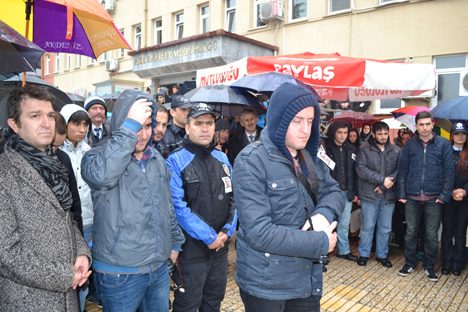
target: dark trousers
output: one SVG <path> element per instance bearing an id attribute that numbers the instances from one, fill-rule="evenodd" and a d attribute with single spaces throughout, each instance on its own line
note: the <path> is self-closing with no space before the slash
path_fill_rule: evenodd
<path id="1" fill-rule="evenodd" d="M 227 251 L 224 255 L 206 260 L 198 261 L 179 259 L 179 272 L 175 272 L 171 277 L 177 285 L 183 285 L 184 293 L 179 290 L 174 292 L 173 312 L 195 312 L 220 311 L 220 306 L 225 294 L 227 280 L 228 254 Z"/>
<path id="2" fill-rule="evenodd" d="M 456 201 L 452 198 L 448 204 L 444 205 L 442 216 L 442 226 L 443 224 L 441 243 L 441 256 L 443 265 L 449 268 L 453 267 L 462 268 L 465 264 L 465 254 L 466 234 L 468 222 L 468 201 L 465 197 L 462 201 Z M 453 244 L 453 237 L 455 240 L 455 244 Z"/>
<path id="3" fill-rule="evenodd" d="M 244 304 L 245 308 L 245 312 L 313 312 L 320 312 L 320 303 L 321 297 L 312 295 L 306 298 L 293 299 L 289 300 L 271 300 L 259 298 L 251 295 L 239 289 L 241 298 Z"/>
<path id="4" fill-rule="evenodd" d="M 404 252 L 407 264 L 408 264 L 414 267 L 418 264 L 417 251 L 418 238 L 421 215 L 424 211 L 424 219 L 426 228 L 425 235 L 425 240 L 423 266 L 433 268 L 437 260 L 439 244 L 438 235 L 438 230 L 440 225 L 442 209 L 442 204 L 434 202 L 436 199 L 425 201 L 417 201 L 410 198 L 407 201 L 405 208 L 405 216 L 407 224 L 407 228 L 405 236 L 405 243 Z"/>

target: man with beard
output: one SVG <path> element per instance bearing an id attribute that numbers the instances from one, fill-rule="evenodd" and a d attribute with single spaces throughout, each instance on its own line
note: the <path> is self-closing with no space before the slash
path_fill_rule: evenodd
<path id="1" fill-rule="evenodd" d="M 92 147 L 99 143 L 105 143 L 109 139 L 110 135 L 110 131 L 109 126 L 104 123 L 107 118 L 107 107 L 105 101 L 101 97 L 97 96 L 92 96 L 86 99 L 84 106 L 85 109 L 88 113 L 92 121 L 89 127 L 88 133 L 87 137 L 88 141 L 87 143 Z"/>
<path id="2" fill-rule="evenodd" d="M 205 103 L 198 103 L 191 108 L 187 116 L 186 135 L 180 148 L 173 152 L 167 160 L 168 168 L 172 171 L 171 178 L 171 187 L 175 210 L 180 225 L 184 231 L 186 242 L 182 247 L 179 259 L 179 274 L 173 274 L 172 278 L 177 285 L 183 285 L 185 292 L 174 291 L 173 312 L 220 311 L 220 304 L 224 297 L 227 282 L 228 252 L 228 245 L 227 241 L 236 230 L 237 216 L 234 206 L 231 180 L 232 168 L 225 154 L 214 148 L 216 144 L 214 139 L 215 119 L 213 109 Z"/>
<path id="3" fill-rule="evenodd" d="M 396 185 L 399 158 L 401 150 L 395 145 L 389 143 L 389 126 L 383 122 L 376 122 L 372 128 L 372 135 L 367 142 L 360 146 L 356 164 L 356 170 L 359 177 L 358 187 L 362 210 L 362 227 L 360 236 L 358 265 L 365 266 L 370 256 L 375 227 L 377 227 L 376 238 L 376 261 L 380 263 L 385 267 L 393 267 L 390 261 L 387 257 L 392 226 L 392 217 L 397 196 Z"/>
<path id="4" fill-rule="evenodd" d="M 154 130 L 153 141 L 153 145 L 157 150 L 166 160 L 169 155 L 169 152 L 164 144 L 159 144 L 164 137 L 166 133 L 168 124 L 169 117 L 169 113 L 167 109 L 161 105 L 157 105 L 157 113 L 155 117 L 156 126 Z"/>

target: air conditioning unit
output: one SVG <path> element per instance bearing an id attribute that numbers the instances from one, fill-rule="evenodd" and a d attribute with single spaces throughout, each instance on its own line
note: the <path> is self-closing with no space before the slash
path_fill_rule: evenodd
<path id="1" fill-rule="evenodd" d="M 117 71 L 119 68 L 118 60 L 116 59 L 110 59 L 112 60 L 107 60 L 105 64 L 106 70 L 106 71 L 113 72 Z"/>
<path id="2" fill-rule="evenodd" d="M 115 7 L 115 0 L 102 0 L 101 3 L 102 6 L 108 11 L 114 11 Z"/>
<path id="3" fill-rule="evenodd" d="M 284 11 L 283 8 L 282 1 L 277 0 L 277 1 L 268 2 L 260 4 L 260 18 L 262 21 L 279 20 L 283 20 Z"/>
<path id="4" fill-rule="evenodd" d="M 460 79 L 459 92 L 459 96 L 468 96 L 468 70 L 465 70 L 460 72 Z"/>

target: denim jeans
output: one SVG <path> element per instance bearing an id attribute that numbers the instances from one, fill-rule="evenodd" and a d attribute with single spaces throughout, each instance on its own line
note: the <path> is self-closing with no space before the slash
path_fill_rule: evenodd
<path id="1" fill-rule="evenodd" d="M 341 215 L 340 220 L 337 226 L 337 253 L 340 255 L 344 255 L 350 253 L 349 241 L 348 237 L 349 235 L 349 231 L 350 219 L 351 215 L 352 203 L 347 200 L 347 191 L 342 191 L 345 198 L 345 207 Z"/>
<path id="2" fill-rule="evenodd" d="M 95 284 L 97 289 L 98 295 L 103 307 L 103 312 L 132 312 L 138 309 L 140 312 L 155 311 L 165 312 L 169 311 L 169 304 L 170 282 L 168 267 L 165 262 L 159 269 L 147 274 L 106 274 L 98 272 L 94 272 L 95 276 Z"/>
<path id="3" fill-rule="evenodd" d="M 258 312 L 262 311 L 275 312 L 320 312 L 320 303 L 321 297 L 319 296 L 312 295 L 306 298 L 302 298 L 287 300 L 270 300 L 256 297 L 249 294 L 239 289 L 240 295 L 245 307 L 245 312 Z"/>
<path id="4" fill-rule="evenodd" d="M 424 210 L 425 229 L 425 243 L 423 265 L 425 267 L 431 267 L 433 268 L 437 261 L 439 245 L 438 232 L 441 220 L 442 204 L 436 203 L 436 199 L 432 199 L 428 201 L 419 201 L 408 198 L 405 208 L 405 216 L 407 224 L 407 228 L 405 238 L 405 243 L 404 252 L 406 260 L 406 264 L 416 267 L 418 261 L 417 254 L 417 245 L 421 215 Z"/>
<path id="5" fill-rule="evenodd" d="M 395 203 L 386 204 L 384 198 L 379 198 L 377 203 L 361 200 L 362 216 L 362 222 L 361 237 L 359 245 L 359 256 L 364 257 L 369 257 L 371 252 L 374 230 L 375 226 L 377 226 L 376 239 L 376 257 L 381 258 L 386 258 L 388 253 L 389 242 L 392 226 L 392 219 Z"/>

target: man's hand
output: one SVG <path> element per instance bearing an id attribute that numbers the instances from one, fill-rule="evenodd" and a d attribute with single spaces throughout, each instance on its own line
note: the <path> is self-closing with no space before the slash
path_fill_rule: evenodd
<path id="1" fill-rule="evenodd" d="M 153 104 L 145 99 L 140 99 L 135 102 L 131 107 L 127 115 L 127 117 L 136 121 L 143 125 L 150 116 L 151 118 L 152 111 L 150 106 Z"/>
<path id="2" fill-rule="evenodd" d="M 229 238 L 229 236 L 223 232 L 219 232 L 218 234 L 218 238 L 223 242 L 223 246 L 225 246 L 224 245 L 227 241 Z M 216 252 L 220 249 L 223 247 L 219 247 L 219 248 L 216 249 Z"/>
<path id="3" fill-rule="evenodd" d="M 216 144 L 215 148 L 219 150 L 220 151 L 222 151 L 222 146 L 218 144 Z"/>
<path id="4" fill-rule="evenodd" d="M 388 189 L 390 189 L 394 184 L 393 180 L 392 182 L 393 178 L 394 177 L 386 177 L 384 181 L 384 184 L 383 185 Z"/>
<path id="5" fill-rule="evenodd" d="M 335 220 L 331 225 L 327 227 L 324 231 L 327 235 L 329 240 L 329 249 L 328 251 L 329 253 L 333 251 L 335 247 L 337 240 L 337 236 L 336 232 L 332 232 L 336 229 L 337 223 Z"/>
<path id="6" fill-rule="evenodd" d="M 74 279 L 71 286 L 74 289 L 79 286 L 82 286 L 86 281 L 91 274 L 92 270 L 89 270 L 89 261 L 87 256 L 85 255 L 81 255 L 76 258 L 76 260 L 74 266 L 75 274 Z"/>
<path id="7" fill-rule="evenodd" d="M 174 263 L 176 262 L 179 254 L 179 251 L 173 250 L 172 249 L 170 256 L 171 261 Z"/>
<path id="8" fill-rule="evenodd" d="M 453 199 L 457 201 L 461 201 L 466 195 L 466 191 L 463 189 L 455 189 L 454 191 L 453 189 L 452 195 Z"/>
<path id="9" fill-rule="evenodd" d="M 407 202 L 407 200 L 405 199 L 399 199 L 398 201 L 404 204 L 408 203 Z"/>
<path id="10" fill-rule="evenodd" d="M 357 203 L 359 199 L 358 196 L 355 196 L 352 201 L 353 203 Z"/>
<path id="11" fill-rule="evenodd" d="M 436 199 L 436 203 L 444 204 L 444 202 L 438 199 Z"/>
<path id="12" fill-rule="evenodd" d="M 219 234 L 218 236 L 214 242 L 207 247 L 210 249 L 215 249 L 217 251 L 222 248 L 224 247 L 224 243 L 220 237 Z"/>
<path id="13" fill-rule="evenodd" d="M 316 214 L 312 216 L 312 220 L 314 231 L 321 231 L 330 226 L 330 224 L 328 220 L 321 214 Z M 308 219 L 302 228 L 302 230 L 307 231 L 309 230 L 310 226 L 309 220 Z"/>
<path id="14" fill-rule="evenodd" d="M 377 186 L 374 190 L 374 192 L 377 192 L 379 194 L 383 194 L 382 190 L 378 187 Z"/>

